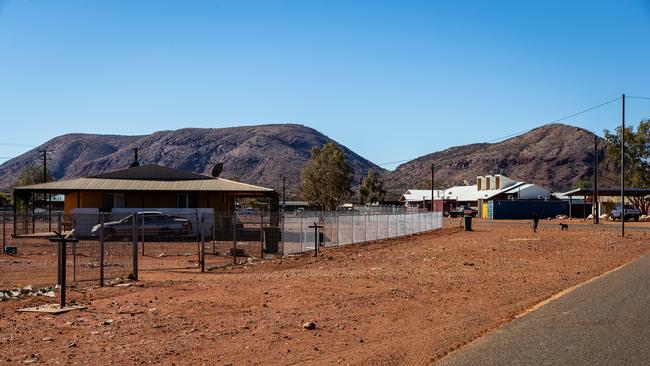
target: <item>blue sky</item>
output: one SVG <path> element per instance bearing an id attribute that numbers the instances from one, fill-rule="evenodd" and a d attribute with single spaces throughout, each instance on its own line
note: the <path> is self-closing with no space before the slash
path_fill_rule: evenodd
<path id="1" fill-rule="evenodd" d="M 491 140 L 523 131 L 624 94 L 650 96 L 650 1 L 355 1 L 68 1 L 62 0 L 0 1 L 0 157 L 13 157 L 57 135 L 72 132 L 135 134 L 187 127 L 219 127 L 272 123 L 300 123 L 317 129 L 376 163 L 410 159 L 451 146 Z M 601 133 L 604 128 L 614 129 L 620 121 L 620 104 L 616 103 L 565 121 Z M 628 102 L 628 123 L 650 116 L 650 101 L 636 100 Z"/>

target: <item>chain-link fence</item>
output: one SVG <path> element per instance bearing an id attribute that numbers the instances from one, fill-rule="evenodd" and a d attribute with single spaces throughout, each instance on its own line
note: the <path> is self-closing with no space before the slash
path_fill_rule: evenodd
<path id="1" fill-rule="evenodd" d="M 313 250 L 316 242 L 325 247 L 359 243 L 403 236 L 434 230 L 442 228 L 443 212 L 401 213 L 380 213 L 372 214 L 341 211 L 343 212 L 308 212 L 297 215 L 285 214 L 282 220 L 282 254 L 290 254 Z M 314 226 L 319 226 L 319 236 L 317 239 Z"/>
<path id="2" fill-rule="evenodd" d="M 48 221 L 24 235 L 13 235 L 15 225 L 39 221 L 8 213 L 2 214 L 2 227 L 3 253 L 0 257 L 0 288 L 21 287 L 28 285 L 49 286 L 60 283 L 58 243 L 50 241 L 54 230 L 73 239 L 66 244 L 65 268 L 68 284 L 102 284 L 117 278 L 137 278 L 142 271 L 173 270 L 199 270 L 206 271 L 240 262 L 252 257 L 258 258 L 278 254 L 290 254 L 313 250 L 316 241 L 323 246 L 336 246 L 398 237 L 442 228 L 442 212 L 406 213 L 378 213 L 349 211 L 288 213 L 279 218 L 266 212 L 241 213 L 185 212 L 170 213 L 131 210 L 131 212 L 57 214 L 51 228 Z M 319 226 L 319 236 L 315 232 L 314 225 Z"/>
<path id="3" fill-rule="evenodd" d="M 101 226 L 103 215 L 77 215 L 70 217 L 70 227 L 64 229 L 57 223 L 51 228 L 47 222 L 36 230 L 20 235 L 14 235 L 14 225 L 22 225 L 26 222 L 39 222 L 30 217 L 26 218 L 22 215 L 14 215 L 10 212 L 2 212 L 1 216 L 2 234 L 2 252 L 0 256 L 0 288 L 21 288 L 26 286 L 43 287 L 50 287 L 61 283 L 61 248 L 58 242 L 50 241 L 55 237 L 54 230 L 70 238 L 66 245 L 65 270 L 68 284 L 77 284 L 88 283 L 99 284 L 112 279 L 138 276 L 133 254 L 134 243 L 132 234 L 113 237 L 106 234 L 102 237 L 100 229 L 93 235 L 89 234 L 95 225 Z M 83 227 L 93 224 L 87 235 L 83 235 Z M 81 235 L 76 235 L 75 223 L 79 225 Z"/>

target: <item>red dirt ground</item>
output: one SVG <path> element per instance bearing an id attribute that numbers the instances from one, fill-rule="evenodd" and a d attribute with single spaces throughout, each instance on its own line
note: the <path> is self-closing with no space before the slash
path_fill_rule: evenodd
<path id="1" fill-rule="evenodd" d="M 514 223 L 493 224 L 477 221 L 474 232 L 464 232 L 452 227 L 454 220 L 442 231 L 404 238 L 324 250 L 317 259 L 309 255 L 263 260 L 202 274 L 193 269 L 141 272 L 141 281 L 127 287 L 81 288 L 69 291 L 69 298 L 89 308 L 60 315 L 17 313 L 15 309 L 52 301 L 42 297 L 0 303 L 0 363 L 38 362 L 52 364 L 233 364 L 343 364 L 414 365 L 427 364 L 507 321 L 543 299 L 627 262 L 650 250 L 645 232 L 630 231 L 630 238 L 618 238 L 616 230 L 576 225 L 561 233 L 558 226 L 544 226 L 537 235 L 527 226 Z M 315 330 L 302 330 L 302 323 L 313 320 L 317 326 Z"/>

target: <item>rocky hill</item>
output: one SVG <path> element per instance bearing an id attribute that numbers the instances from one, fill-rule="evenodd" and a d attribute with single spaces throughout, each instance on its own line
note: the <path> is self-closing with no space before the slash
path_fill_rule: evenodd
<path id="1" fill-rule="evenodd" d="M 431 164 L 435 164 L 435 181 L 445 187 L 455 185 L 474 184 L 478 175 L 503 174 L 514 179 L 539 184 L 557 191 L 568 189 L 581 180 L 588 179 L 593 175 L 594 136 L 591 132 L 572 126 L 561 124 L 550 124 L 535 129 L 527 133 L 496 143 L 483 143 L 454 147 L 438 152 L 426 155 L 398 166 L 395 171 L 388 173 L 385 179 L 388 187 L 396 190 L 414 187 L 431 177 Z M 615 185 L 615 176 L 604 169 L 599 169 L 602 185 Z M 599 138 L 599 161 L 604 157 L 604 141 Z"/>
<path id="2" fill-rule="evenodd" d="M 235 177 L 244 182 L 280 189 L 283 172 L 287 178 L 289 194 L 298 194 L 301 167 L 309 160 L 311 146 L 320 146 L 333 140 L 311 128 L 293 124 L 266 125 L 209 129 L 189 128 L 171 131 L 163 131 L 141 136 L 70 134 L 59 136 L 28 152 L 0 165 L 0 189 L 6 189 L 15 184 L 20 171 L 29 164 L 40 164 L 39 149 L 48 149 L 48 166 L 56 179 L 65 179 L 102 173 L 128 167 L 133 160 L 134 148 L 138 148 L 141 163 L 156 164 L 209 175 L 215 163 L 223 162 L 225 168 L 220 177 Z M 501 142 L 465 145 L 426 155 L 401 165 L 394 171 L 388 172 L 344 147 L 347 158 L 355 170 L 357 184 L 371 167 L 383 175 L 391 198 L 397 198 L 403 190 L 415 187 L 430 178 L 430 167 L 433 162 L 436 167 L 436 184 L 444 187 L 474 183 L 477 175 L 503 174 L 514 179 L 540 184 L 557 191 L 565 190 L 592 176 L 594 134 L 583 129 L 563 124 L 549 124 Z M 616 174 L 607 171 L 607 164 L 601 164 L 601 185 L 616 186 Z M 599 154 L 601 162 L 604 156 L 604 142 L 599 137 Z"/>
<path id="3" fill-rule="evenodd" d="M 221 178 L 237 177 L 240 181 L 275 188 L 281 188 L 282 173 L 286 176 L 290 192 L 298 193 L 301 166 L 309 160 L 311 148 L 334 140 L 313 129 L 297 124 L 279 124 L 213 129 L 189 128 L 171 131 L 162 131 L 142 136 L 97 135 L 91 134 L 71 134 L 59 136 L 28 152 L 0 165 L 0 187 L 5 188 L 15 184 L 20 171 L 27 165 L 40 164 L 38 149 L 50 150 L 48 166 L 56 179 L 65 179 L 92 175 L 128 167 L 133 160 L 134 148 L 139 148 L 139 161 L 149 164 L 157 164 L 193 172 L 209 174 L 216 163 L 222 162 L 224 166 Z M 348 160 L 355 170 L 356 180 L 360 181 L 370 167 L 384 174 L 385 170 L 343 147 Z"/>

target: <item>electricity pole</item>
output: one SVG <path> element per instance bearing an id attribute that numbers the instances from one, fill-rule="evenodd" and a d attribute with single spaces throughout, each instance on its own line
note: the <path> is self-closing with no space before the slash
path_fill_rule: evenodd
<path id="1" fill-rule="evenodd" d="M 43 153 L 43 183 L 46 183 L 47 181 L 47 151 L 48 150 L 44 149 L 40 151 Z"/>
<path id="2" fill-rule="evenodd" d="M 431 165 L 431 178 L 432 182 L 431 189 L 431 211 L 435 210 L 434 209 L 434 176 L 435 168 L 433 162 Z"/>
<path id="3" fill-rule="evenodd" d="M 43 202 L 44 208 L 47 208 L 48 212 L 48 231 L 52 232 L 51 223 L 51 209 L 50 194 L 48 193 L 44 193 L 43 196 Z M 39 151 L 42 152 L 43 156 L 42 155 L 43 163 L 43 183 L 47 183 L 47 154 L 48 150 L 47 149 L 43 149 Z"/>
<path id="4" fill-rule="evenodd" d="M 624 188 L 625 180 L 624 182 L 625 152 L 625 114 L 625 93 L 622 96 L 622 107 L 621 142 L 621 157 L 620 180 L 620 195 L 621 205 L 620 209 L 621 231 L 621 236 L 624 237 L 625 235 L 625 231 L 624 192 Z"/>
<path id="5" fill-rule="evenodd" d="M 283 176 L 283 180 L 282 195 L 282 211 L 285 211 L 286 205 L 286 176 Z"/>
<path id="6" fill-rule="evenodd" d="M 598 136 L 594 133 L 594 158 L 593 167 L 594 171 L 593 186 L 593 197 L 592 201 L 593 207 L 594 223 L 597 224 L 599 223 L 599 210 L 598 177 Z"/>

